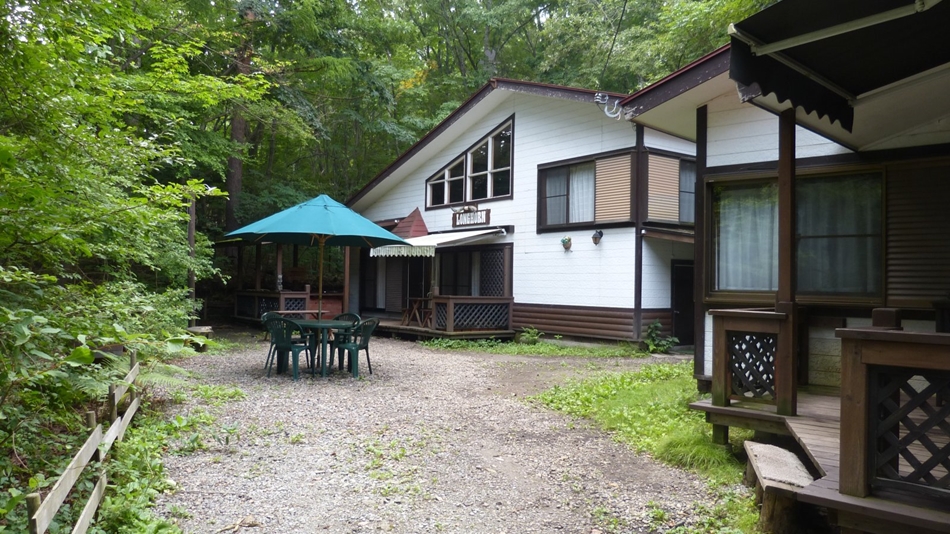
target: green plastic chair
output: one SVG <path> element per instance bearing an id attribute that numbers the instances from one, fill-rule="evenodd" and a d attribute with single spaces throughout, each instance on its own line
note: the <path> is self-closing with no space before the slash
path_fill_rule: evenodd
<path id="1" fill-rule="evenodd" d="M 352 334 L 352 330 L 339 330 L 334 333 L 333 340 L 331 344 L 329 365 L 332 365 L 333 357 L 339 358 L 339 369 L 343 370 L 343 351 L 339 348 L 340 344 L 349 342 Z M 333 321 L 348 321 L 352 322 L 354 328 L 362 320 L 358 314 L 352 312 L 348 312 L 337 315 L 333 317 Z"/>
<path id="2" fill-rule="evenodd" d="M 274 349 L 269 352 L 265 365 L 267 369 L 267 376 L 270 376 L 272 366 L 278 354 L 285 351 L 292 355 L 293 380 L 299 380 L 299 353 L 306 350 L 312 366 L 313 355 L 310 342 L 306 336 L 295 338 L 293 333 L 301 331 L 300 327 L 292 321 L 281 317 L 272 317 L 264 324 L 270 335 Z"/>
<path id="3" fill-rule="evenodd" d="M 341 343 L 339 347 L 348 353 L 348 364 L 353 376 L 358 378 L 359 374 L 358 357 L 360 350 L 366 350 L 366 357 L 370 373 L 372 375 L 372 369 L 369 351 L 369 342 L 373 332 L 379 324 L 379 319 L 375 318 L 371 318 L 360 322 L 356 327 L 353 334 L 348 342 Z"/>
<path id="4" fill-rule="evenodd" d="M 270 340 L 271 342 L 268 350 L 268 354 L 267 359 L 265 363 L 265 370 L 267 367 L 267 363 L 271 360 L 273 353 L 275 349 L 275 345 L 269 331 L 266 328 L 266 324 L 269 319 L 275 318 L 279 318 L 282 316 L 275 312 L 267 312 L 261 315 L 261 321 L 264 326 L 265 324 L 265 334 L 264 341 Z"/>

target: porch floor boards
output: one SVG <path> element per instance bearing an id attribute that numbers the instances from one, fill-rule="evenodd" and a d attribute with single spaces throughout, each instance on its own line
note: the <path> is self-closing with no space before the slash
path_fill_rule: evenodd
<path id="1" fill-rule="evenodd" d="M 862 498 L 839 494 L 840 428 L 840 397 L 828 394 L 818 394 L 800 390 L 798 394 L 798 416 L 779 416 L 774 411 L 774 406 L 751 402 L 735 401 L 728 407 L 712 406 L 710 399 L 694 402 L 689 407 L 705 412 L 713 421 L 717 416 L 748 420 L 747 427 L 773 432 L 776 423 L 781 422 L 789 434 L 798 442 L 822 476 L 807 487 L 798 490 L 795 496 L 799 501 L 837 510 L 839 525 L 869 532 L 894 532 L 912 526 L 927 532 L 950 532 L 950 513 L 902 502 L 874 497 Z"/>

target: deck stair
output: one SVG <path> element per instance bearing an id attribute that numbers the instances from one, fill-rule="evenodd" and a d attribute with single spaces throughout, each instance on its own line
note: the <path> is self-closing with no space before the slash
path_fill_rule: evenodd
<path id="1" fill-rule="evenodd" d="M 802 448 L 821 476 L 803 487 L 780 483 L 780 476 L 773 474 L 765 461 L 757 460 L 752 467 L 766 496 L 770 492 L 779 495 L 793 495 L 797 501 L 823 507 L 833 511 L 842 533 L 868 532 L 886 534 L 914 529 L 915 534 L 950 533 L 950 510 L 917 506 L 896 500 L 873 497 L 859 498 L 839 493 L 840 437 L 840 397 L 798 391 L 798 416 L 782 416 L 775 413 L 773 407 L 751 402 L 735 402 L 730 406 L 713 406 L 708 399 L 689 404 L 691 408 L 706 412 L 708 422 L 792 436 Z M 763 499 L 763 515 L 770 514 Z"/>

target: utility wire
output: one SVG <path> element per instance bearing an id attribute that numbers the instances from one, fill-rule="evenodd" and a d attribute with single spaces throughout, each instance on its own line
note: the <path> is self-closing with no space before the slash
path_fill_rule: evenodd
<path id="1" fill-rule="evenodd" d="M 609 49 L 608 53 L 602 72 L 600 76 L 599 83 L 602 88 L 603 81 L 603 77 L 605 73 L 613 50 L 621 27 L 623 18 L 624 18 L 628 0 L 624 0 L 622 11 L 620 18 L 617 25 L 610 49 Z"/>

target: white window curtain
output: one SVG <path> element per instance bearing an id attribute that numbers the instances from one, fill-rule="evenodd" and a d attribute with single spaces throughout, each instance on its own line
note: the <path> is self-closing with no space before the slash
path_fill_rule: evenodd
<path id="1" fill-rule="evenodd" d="M 716 270 L 715 285 L 717 290 L 753 291 L 773 291 L 777 289 L 778 273 L 778 227 L 777 188 L 775 183 L 764 184 L 719 186 L 715 192 L 716 197 L 715 244 Z"/>
<path id="2" fill-rule="evenodd" d="M 679 186 L 679 220 L 683 223 L 695 223 L 695 195 L 696 163 L 689 161 L 680 161 Z"/>
<path id="3" fill-rule="evenodd" d="M 570 188 L 570 213 L 569 221 L 572 223 L 594 221 L 595 189 L 595 164 L 591 163 L 571 167 Z"/>
<path id="4" fill-rule="evenodd" d="M 834 294 L 865 296 L 876 296 L 882 292 L 882 201 L 881 178 L 879 174 L 865 174 L 840 177 L 799 178 L 796 185 L 797 203 L 797 293 Z"/>

